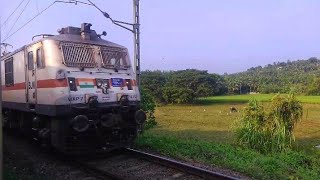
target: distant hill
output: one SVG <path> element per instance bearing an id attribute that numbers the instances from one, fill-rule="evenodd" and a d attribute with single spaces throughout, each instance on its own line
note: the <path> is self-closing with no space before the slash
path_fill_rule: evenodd
<path id="1" fill-rule="evenodd" d="M 269 64 L 264 67 L 259 66 L 257 67 L 253 67 L 243 72 L 231 74 L 225 74 L 224 78 L 228 88 L 229 93 L 239 94 L 252 92 L 269 93 L 287 93 L 293 90 L 297 93 L 302 94 L 306 94 L 310 93 L 316 95 L 320 94 L 320 86 L 318 77 L 320 77 L 320 60 L 316 58 L 310 58 L 307 60 L 300 60 L 294 61 L 280 62 Z M 313 92 L 318 91 L 319 88 L 319 92 Z"/>

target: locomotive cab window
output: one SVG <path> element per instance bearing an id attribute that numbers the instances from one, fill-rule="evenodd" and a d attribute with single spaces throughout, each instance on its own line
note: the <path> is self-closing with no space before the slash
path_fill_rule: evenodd
<path id="1" fill-rule="evenodd" d="M 102 64 L 104 68 L 116 68 L 125 69 L 129 68 L 130 64 L 129 55 L 128 57 L 127 51 L 126 49 L 118 48 L 105 47 L 101 47 L 100 50 L 100 52 L 102 60 Z"/>
<path id="2" fill-rule="evenodd" d="M 31 50 L 28 54 L 28 70 L 33 70 L 34 68 L 34 66 L 33 53 Z"/>
<path id="3" fill-rule="evenodd" d="M 41 48 L 37 49 L 36 54 L 36 56 L 37 68 L 40 69 L 45 67 L 45 63 L 43 54 L 43 50 L 44 49 Z"/>
<path id="4" fill-rule="evenodd" d="M 14 85 L 13 70 L 13 57 L 12 57 L 9 59 L 5 60 L 5 85 L 8 86 L 12 86 Z"/>

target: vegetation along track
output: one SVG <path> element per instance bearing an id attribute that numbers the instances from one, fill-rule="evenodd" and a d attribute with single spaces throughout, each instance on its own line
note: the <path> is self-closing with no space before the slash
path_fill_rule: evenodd
<path id="1" fill-rule="evenodd" d="M 237 178 L 229 176 L 197 167 L 163 157 L 132 149 L 123 149 L 122 151 L 113 153 L 106 156 L 98 156 L 94 158 L 80 159 L 72 162 L 83 170 L 97 178 L 102 179 L 129 179 L 133 180 L 138 179 L 181 179 L 185 180 L 190 179 L 237 179 Z"/>

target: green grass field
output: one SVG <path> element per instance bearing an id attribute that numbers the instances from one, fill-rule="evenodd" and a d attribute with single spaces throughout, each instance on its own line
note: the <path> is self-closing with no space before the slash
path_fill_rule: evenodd
<path id="1" fill-rule="evenodd" d="M 270 99 L 274 96 L 270 95 L 244 95 L 240 96 L 223 96 L 206 98 L 199 100 L 197 105 L 169 105 L 158 107 L 155 112 L 158 124 L 155 128 L 149 130 L 137 140 L 137 145 L 143 148 L 149 148 L 173 157 L 200 162 L 234 170 L 255 178 L 262 179 L 283 179 L 284 176 L 302 179 L 320 179 L 320 150 L 315 150 L 314 145 L 320 145 L 320 97 L 297 97 L 303 102 L 308 102 L 303 104 L 304 110 L 303 120 L 298 125 L 295 132 L 296 137 L 296 141 L 293 152 L 286 155 L 282 154 L 274 155 L 263 155 L 253 151 L 236 147 L 234 143 L 234 135 L 232 131 L 233 123 L 236 119 L 240 117 L 243 109 L 250 98 L 254 97 L 258 100 L 264 102 L 264 105 L 268 106 Z M 241 111 L 231 114 L 229 109 L 233 105 Z M 300 165 L 299 157 L 306 161 L 310 161 L 308 166 Z M 285 163 L 288 159 L 292 161 Z"/>
<path id="2" fill-rule="evenodd" d="M 207 104 L 226 103 L 245 103 L 254 98 L 255 99 L 262 102 L 267 102 L 271 101 L 271 98 L 276 94 L 248 94 L 244 95 L 240 95 L 224 96 L 218 96 L 203 98 L 199 99 L 199 102 L 202 104 Z M 303 103 L 318 104 L 320 104 L 320 96 L 297 96 L 297 99 Z"/>

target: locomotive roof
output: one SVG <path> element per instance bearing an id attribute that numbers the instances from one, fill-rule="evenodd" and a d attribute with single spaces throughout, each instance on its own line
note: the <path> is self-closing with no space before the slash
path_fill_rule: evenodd
<path id="1" fill-rule="evenodd" d="M 70 34 L 60 34 L 58 35 L 46 37 L 23 46 L 19 48 L 14 51 L 2 56 L 1 60 L 3 60 L 7 57 L 12 55 L 22 50 L 27 46 L 29 46 L 37 43 L 42 41 L 49 40 L 62 41 L 66 42 L 81 43 L 97 45 L 101 46 L 105 46 L 121 48 L 127 48 L 125 47 L 120 45 L 97 37 L 92 37 L 91 39 L 87 40 L 82 39 L 82 37 L 78 35 Z"/>
<path id="2" fill-rule="evenodd" d="M 78 35 L 70 34 L 59 34 L 61 35 L 51 36 L 44 38 L 45 39 L 49 39 L 59 41 L 73 42 L 78 43 L 94 44 L 95 45 L 108 46 L 122 48 L 127 48 L 125 47 L 120 45 L 103 39 L 96 37 L 92 37 L 91 39 L 87 40 L 82 39 L 82 37 Z"/>

